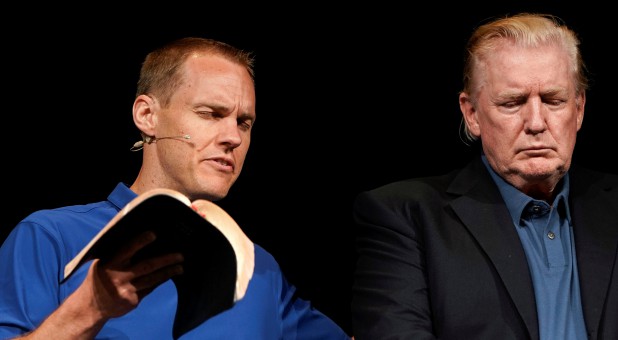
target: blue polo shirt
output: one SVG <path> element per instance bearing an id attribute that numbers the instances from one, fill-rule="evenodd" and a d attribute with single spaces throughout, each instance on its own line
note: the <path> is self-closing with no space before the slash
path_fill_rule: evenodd
<path id="1" fill-rule="evenodd" d="M 117 212 L 137 195 L 124 184 L 120 182 L 105 201 L 83 205 L 78 205 L 34 212 L 18 224 L 9 235 L 0 249 L 0 340 L 32 331 L 69 296 L 84 280 L 89 264 L 83 266 L 68 280 L 61 284 L 64 267 Z M 184 340 L 197 339 L 351 339 L 333 320 L 312 307 L 308 301 L 297 298 L 295 287 L 288 283 L 275 259 L 260 246 L 255 245 L 255 268 L 245 296 L 230 309 L 209 319 L 180 338 Z M 111 319 L 98 334 L 97 339 L 172 339 L 172 328 L 177 302 L 176 290 L 173 281 L 169 280 L 158 287 L 141 301 L 137 308 L 121 317 Z"/>
<path id="2" fill-rule="evenodd" d="M 544 201 L 535 199 L 523 193 L 502 179 L 489 165 L 483 154 L 483 161 L 497 185 L 509 211 L 525 252 L 534 288 L 539 326 L 540 340 L 570 340 L 587 339 L 587 335 L 583 315 L 575 249 L 568 202 L 569 178 L 568 173 L 556 188 L 556 197 L 551 205 Z"/>

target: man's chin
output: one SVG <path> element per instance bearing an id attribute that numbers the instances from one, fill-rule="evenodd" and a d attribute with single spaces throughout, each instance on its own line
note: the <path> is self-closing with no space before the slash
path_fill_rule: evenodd
<path id="1" fill-rule="evenodd" d="M 200 186 L 200 189 L 197 191 L 194 190 L 194 196 L 203 199 L 211 201 L 217 201 L 222 199 L 227 196 L 230 188 L 228 185 L 214 186 L 210 182 L 210 185 L 204 186 Z"/>
<path id="2" fill-rule="evenodd" d="M 549 161 L 543 161 L 541 162 L 535 161 L 533 162 L 528 162 L 523 168 L 521 173 L 522 177 L 529 181 L 540 181 L 544 180 L 558 176 L 562 176 L 566 171 L 564 165 Z"/>

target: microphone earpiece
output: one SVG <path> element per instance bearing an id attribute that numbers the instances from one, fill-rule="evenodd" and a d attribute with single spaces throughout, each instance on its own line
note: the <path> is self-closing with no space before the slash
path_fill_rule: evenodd
<path id="1" fill-rule="evenodd" d="M 177 136 L 170 136 L 162 137 L 158 138 L 154 136 L 150 136 L 146 135 L 143 133 L 141 133 L 142 137 L 142 140 L 135 143 L 134 144 L 130 149 L 132 151 L 138 151 L 142 149 L 145 143 L 148 144 L 154 143 L 159 140 L 166 139 L 183 139 L 187 140 L 191 138 L 188 134 Z"/>
<path id="2" fill-rule="evenodd" d="M 169 136 L 165 137 L 157 138 L 153 136 L 150 142 L 146 142 L 149 143 L 156 142 L 157 140 L 168 139 L 190 139 L 190 135 L 186 134 L 185 135 L 177 136 Z"/>

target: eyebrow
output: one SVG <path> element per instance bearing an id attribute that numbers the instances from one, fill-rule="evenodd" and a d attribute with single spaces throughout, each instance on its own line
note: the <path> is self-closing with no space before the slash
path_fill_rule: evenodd
<path id="1" fill-rule="evenodd" d="M 518 99 L 523 97 L 527 97 L 530 95 L 530 91 L 507 90 L 503 93 L 498 94 L 495 98 L 499 100 Z M 568 93 L 568 90 L 562 87 L 553 87 L 548 89 L 544 90 L 539 94 L 542 96 L 552 96 L 561 94 Z"/>
<path id="2" fill-rule="evenodd" d="M 249 120 L 254 121 L 255 119 L 255 114 L 245 113 L 241 113 L 238 115 L 238 119 L 245 120 Z"/>

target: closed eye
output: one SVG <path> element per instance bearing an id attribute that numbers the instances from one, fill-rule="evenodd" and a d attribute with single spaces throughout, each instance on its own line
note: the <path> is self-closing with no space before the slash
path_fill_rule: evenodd
<path id="1" fill-rule="evenodd" d="M 498 106 L 509 112 L 515 111 L 516 110 L 526 103 L 526 98 L 521 97 L 523 98 L 518 98 L 502 102 L 498 104 Z"/>
<path id="2" fill-rule="evenodd" d="M 245 131 L 249 131 L 252 127 L 254 123 L 254 121 L 252 118 L 246 117 L 242 117 L 237 120 L 237 121 L 240 128 Z"/>
<path id="3" fill-rule="evenodd" d="M 544 100 L 544 103 L 551 106 L 559 107 L 562 105 L 566 103 L 566 101 L 561 99 L 550 99 L 548 100 Z"/>
<path id="4" fill-rule="evenodd" d="M 215 118 L 216 114 L 215 112 L 207 111 L 201 110 L 203 111 L 193 111 L 201 117 L 207 119 Z"/>

